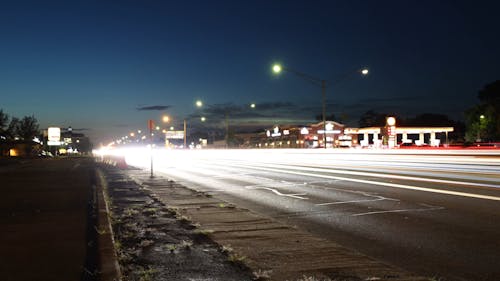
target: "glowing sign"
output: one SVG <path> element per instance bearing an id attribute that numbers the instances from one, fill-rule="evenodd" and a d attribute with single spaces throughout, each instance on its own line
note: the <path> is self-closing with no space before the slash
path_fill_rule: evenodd
<path id="1" fill-rule="evenodd" d="M 273 133 L 271 135 L 272 137 L 276 137 L 281 136 L 281 133 L 279 131 L 279 127 L 277 126 L 273 128 Z"/>
<path id="2" fill-rule="evenodd" d="M 327 123 L 325 127 L 327 132 L 330 131 L 332 131 L 334 127 L 335 126 L 331 123 Z"/>
<path id="3" fill-rule="evenodd" d="M 60 141 L 61 131 L 59 127 L 49 127 L 48 130 L 48 140 L 51 141 Z"/>
<path id="4" fill-rule="evenodd" d="M 184 139 L 184 131 L 166 131 L 165 135 L 166 137 L 166 139 Z"/>
<path id="5" fill-rule="evenodd" d="M 339 130 L 328 130 L 327 129 L 326 134 L 339 134 L 342 132 Z M 322 134 L 326 131 L 322 130 L 318 130 L 317 132 L 318 134 Z"/>
<path id="6" fill-rule="evenodd" d="M 387 125 L 391 126 L 395 126 L 396 122 L 396 121 L 395 117 L 388 117 L 387 120 Z"/>
<path id="7" fill-rule="evenodd" d="M 48 140 L 47 144 L 50 146 L 56 146 L 61 145 L 60 139 L 61 135 L 61 131 L 59 127 L 49 127 L 48 130 Z"/>
<path id="8" fill-rule="evenodd" d="M 300 132 L 302 135 L 305 135 L 309 134 L 309 130 L 305 127 L 303 127 Z"/>

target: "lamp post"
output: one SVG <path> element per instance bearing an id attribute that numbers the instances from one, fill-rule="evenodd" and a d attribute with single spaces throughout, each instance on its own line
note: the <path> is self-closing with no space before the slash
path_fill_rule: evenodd
<path id="1" fill-rule="evenodd" d="M 153 166 L 153 137 L 154 121 L 150 119 L 149 121 L 148 119 L 148 125 L 150 136 L 150 177 L 152 178 L 154 177 Z"/>
<path id="2" fill-rule="evenodd" d="M 327 149 L 326 134 L 326 94 L 327 80 L 323 79 L 317 78 L 308 74 L 283 66 L 279 64 L 274 64 L 272 69 L 274 73 L 278 74 L 284 71 L 290 72 L 296 75 L 313 84 L 320 86 L 322 91 L 322 111 L 323 133 L 323 140 L 324 148 Z M 366 67 L 355 72 L 359 72 L 363 75 L 366 75 L 370 72 Z"/>
<path id="3" fill-rule="evenodd" d="M 485 117 L 485 116 L 481 114 L 479 118 L 479 124 L 477 134 L 477 140 L 475 141 L 480 142 L 481 142 L 481 133 L 483 121 Z"/>
<path id="4" fill-rule="evenodd" d="M 186 117 L 183 121 L 184 137 L 184 148 L 187 148 L 187 119 Z M 203 102 L 201 100 L 197 100 L 195 103 L 195 105 L 198 109 L 199 108 L 203 107 Z M 206 118 L 202 116 L 200 119 L 201 122 L 205 122 L 206 120 Z"/>
<path id="5" fill-rule="evenodd" d="M 225 114 L 225 147 L 226 149 L 229 148 L 229 116 L 230 110 L 227 108 L 226 107 Z M 251 103 L 248 105 L 250 109 L 254 109 L 256 108 L 256 104 L 255 103 Z"/>

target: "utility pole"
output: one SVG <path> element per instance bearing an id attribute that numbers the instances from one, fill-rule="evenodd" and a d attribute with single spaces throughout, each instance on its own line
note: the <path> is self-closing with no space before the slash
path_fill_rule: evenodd
<path id="1" fill-rule="evenodd" d="M 321 80 L 322 96 L 322 106 L 323 132 L 323 142 L 325 150 L 327 148 L 326 129 L 326 80 Z"/>

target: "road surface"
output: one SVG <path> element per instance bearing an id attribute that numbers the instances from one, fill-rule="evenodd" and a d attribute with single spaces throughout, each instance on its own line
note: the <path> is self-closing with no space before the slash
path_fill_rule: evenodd
<path id="1" fill-rule="evenodd" d="M 418 274 L 438 278 L 444 277 L 448 280 L 500 280 L 500 156 L 498 152 L 482 151 L 420 151 L 416 150 L 382 151 L 360 150 L 199 150 L 195 151 L 154 151 L 154 172 L 163 174 L 197 190 L 209 192 L 237 205 L 299 227 L 352 249 Z M 150 168 L 148 152 L 129 153 L 126 161 L 133 165 Z"/>

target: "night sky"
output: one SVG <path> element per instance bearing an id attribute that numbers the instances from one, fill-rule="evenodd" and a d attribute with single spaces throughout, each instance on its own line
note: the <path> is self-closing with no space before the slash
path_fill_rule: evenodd
<path id="1" fill-rule="evenodd" d="M 80 129 L 96 143 L 127 134 L 130 130 L 145 129 L 148 119 L 158 119 L 165 113 L 169 114 L 177 127 L 183 119 L 203 115 L 208 116 L 204 126 L 220 126 L 225 111 L 229 112 L 231 124 L 266 128 L 274 124 L 305 124 L 314 120 L 321 112 L 321 88 L 286 71 L 278 76 L 271 72 L 272 63 L 279 62 L 285 66 L 329 81 L 327 113 L 342 117 L 347 125 L 356 126 L 360 115 L 370 109 L 410 117 L 422 113 L 441 113 L 457 120 L 463 119 L 463 111 L 477 103 L 477 92 L 486 84 L 500 79 L 500 38 L 497 1 L 167 1 L 161 0 L 125 1 L 2 1 L 0 5 L 0 108 L 11 116 L 21 117 L 34 114 L 43 129 L 50 125 Z M 367 66 L 371 73 L 364 78 L 352 71 Z M 194 103 L 199 98 L 205 103 L 202 109 L 195 108 Z M 256 109 L 248 109 L 249 103 L 257 103 Z"/>

